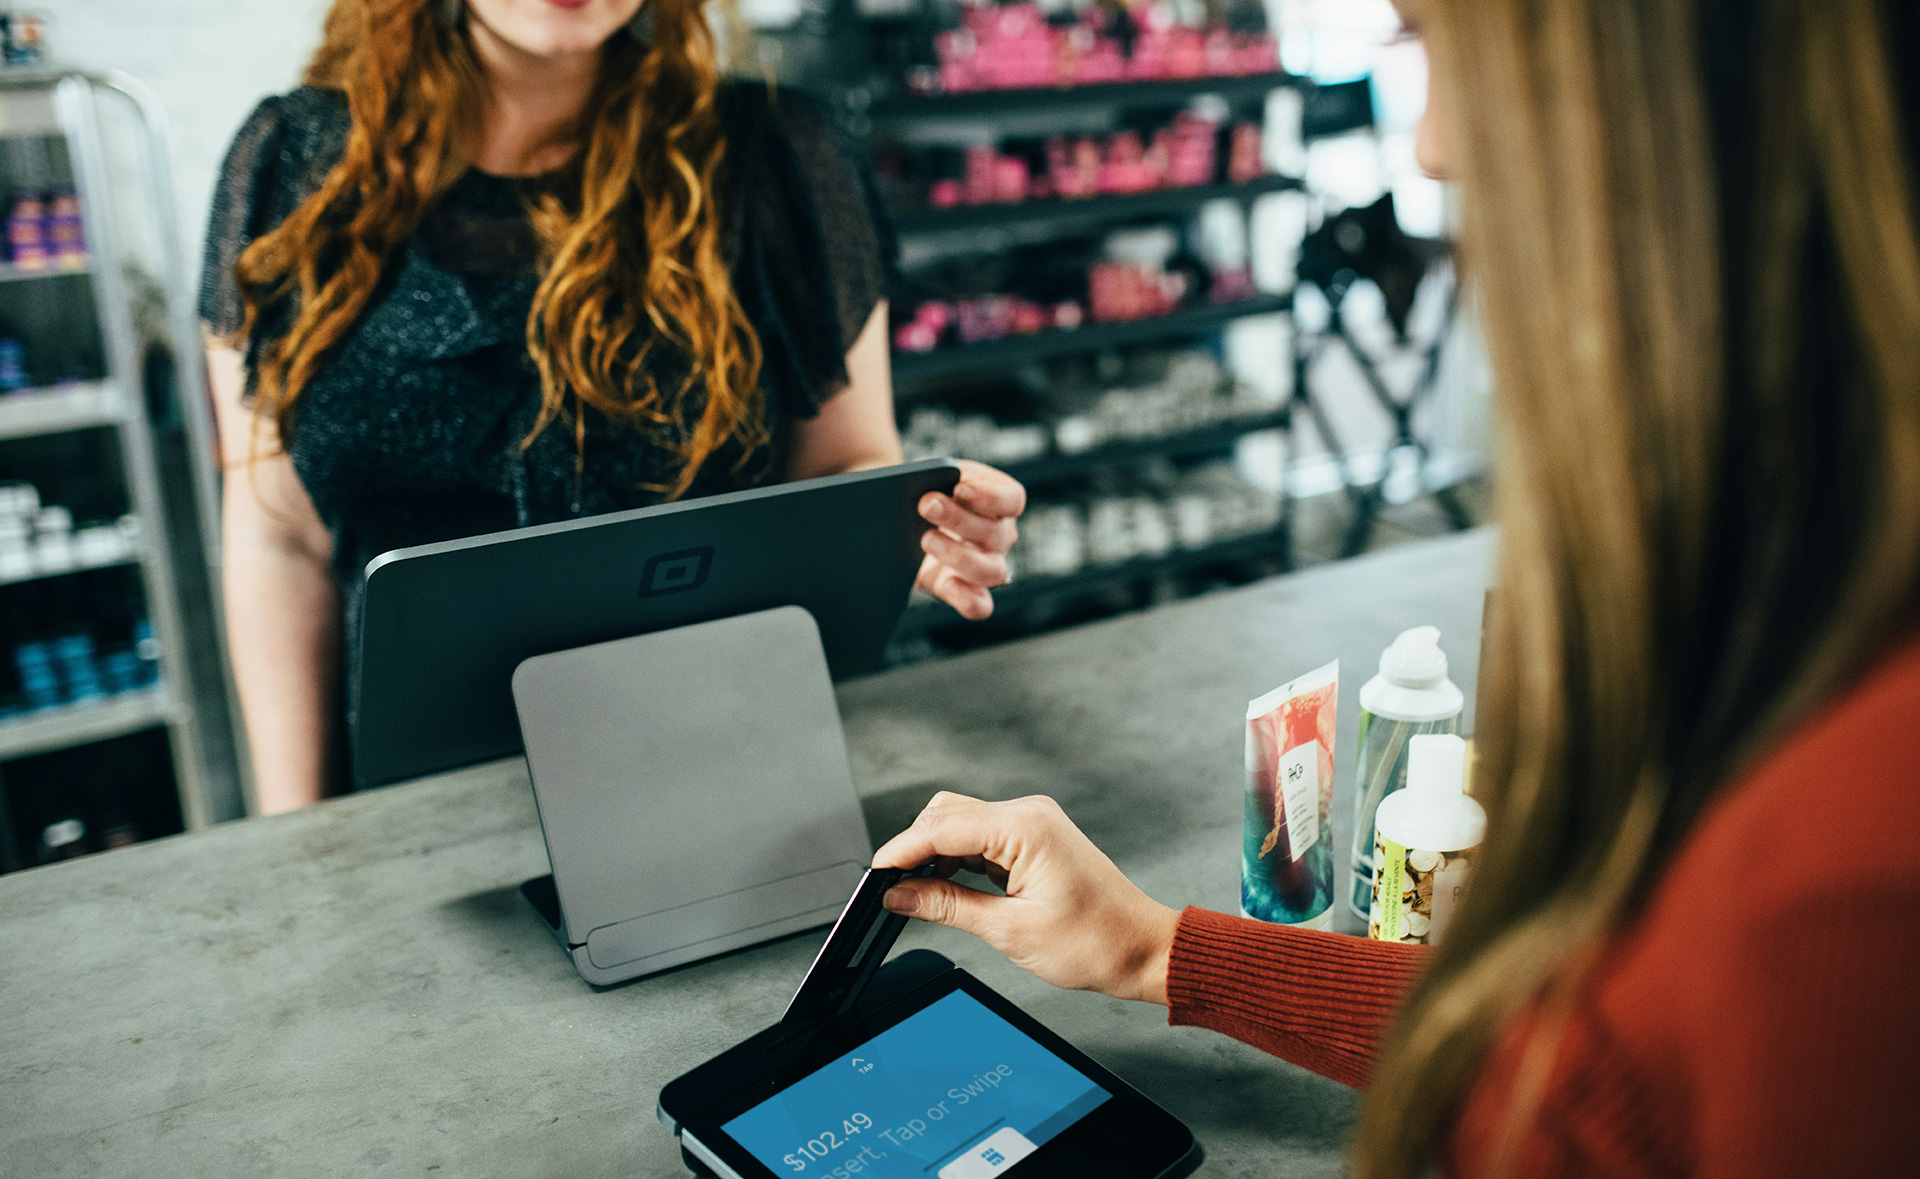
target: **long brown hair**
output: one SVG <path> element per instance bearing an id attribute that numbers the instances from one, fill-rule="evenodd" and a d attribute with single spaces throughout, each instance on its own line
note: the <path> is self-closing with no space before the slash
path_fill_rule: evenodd
<path id="1" fill-rule="evenodd" d="M 1496 473 L 1502 554 L 1477 731 L 1476 788 L 1492 819 L 1472 894 L 1390 1036 L 1368 1096 L 1354 1161 L 1362 1179 L 1421 1175 L 1497 1033 L 1527 1004 L 1548 997 L 1510 1114 L 1506 1150 L 1534 1114 L 1554 1045 L 1552 1012 L 1649 890 L 1702 807 L 1757 754 L 1866 667 L 1913 618 L 1920 578 L 1920 252 L 1911 151 L 1883 10 L 1875 0 L 1426 0 L 1429 40 L 1464 211 L 1462 252 L 1479 285 L 1502 418 Z"/>
<path id="2" fill-rule="evenodd" d="M 678 454 L 675 481 L 657 488 L 671 497 L 684 493 L 706 460 L 731 440 L 746 457 L 765 441 L 759 384 L 761 347 L 730 284 L 714 187 L 726 150 L 716 108 L 719 67 L 703 0 L 647 0 L 648 36 L 622 30 L 604 45 L 596 86 L 576 129 L 578 196 L 542 195 L 530 211 L 541 246 L 542 275 L 526 325 L 526 342 L 540 376 L 542 408 L 527 442 L 559 419 L 571 426 L 582 461 L 587 408 L 650 429 Z M 300 395 L 367 306 L 394 251 L 465 169 L 486 85 L 463 24 L 441 0 L 335 0 L 305 80 L 345 93 L 352 124 L 341 158 L 313 193 L 283 223 L 248 246 L 236 268 L 246 313 L 239 335 L 246 339 L 275 300 L 295 297 L 291 325 L 259 348 L 253 374 L 257 410 L 284 430 Z M 675 365 L 648 366 L 649 355 L 662 346 L 678 353 Z M 661 367 L 677 374 L 663 385 L 654 374 Z"/>

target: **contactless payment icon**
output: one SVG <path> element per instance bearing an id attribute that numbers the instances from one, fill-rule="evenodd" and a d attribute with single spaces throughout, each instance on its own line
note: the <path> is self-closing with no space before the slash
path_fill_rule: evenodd
<path id="1" fill-rule="evenodd" d="M 647 561 L 641 582 L 640 596 L 647 597 L 695 589 L 704 582 L 710 569 L 713 550 L 710 546 L 698 549 L 657 555 Z"/>

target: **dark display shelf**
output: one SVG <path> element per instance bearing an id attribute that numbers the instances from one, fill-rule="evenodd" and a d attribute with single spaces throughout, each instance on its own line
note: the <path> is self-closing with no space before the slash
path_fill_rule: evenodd
<path id="1" fill-rule="evenodd" d="M 903 211 L 892 216 L 893 228 L 903 236 L 1065 222 L 1090 222 L 1186 213 L 1209 201 L 1224 199 L 1249 201 L 1266 194 L 1303 188 L 1300 179 L 1283 176 L 1266 176 L 1248 182 L 1172 188 L 1129 194 L 1116 194 L 1070 199 L 1050 199 L 1025 202 Z"/>
<path id="2" fill-rule="evenodd" d="M 989 341 L 943 347 L 924 352 L 896 352 L 891 360 L 895 379 L 931 377 L 1017 366 L 1054 357 L 1115 347 L 1149 344 L 1209 332 L 1237 319 L 1290 310 L 1292 295 L 1262 295 L 1225 304 L 1204 304 L 1154 318 L 1094 324 L 1072 329 L 1059 329 Z"/>
<path id="3" fill-rule="evenodd" d="M 1176 550 L 1164 555 L 1090 567 L 1069 575 L 1037 576 L 993 590 L 996 614 L 1047 599 L 1056 599 L 1205 568 L 1281 556 L 1287 547 L 1282 531 L 1275 529 L 1232 538 L 1194 549 Z M 960 615 L 945 603 L 936 601 L 914 604 L 903 613 L 901 627 L 908 632 L 923 632 L 936 627 L 963 623 Z"/>
<path id="4" fill-rule="evenodd" d="M 901 94 L 875 100 L 867 112 L 875 119 L 890 122 L 1010 113 L 1027 114 L 1044 111 L 1090 107 L 1180 105 L 1200 95 L 1217 94 L 1230 100 L 1257 98 L 1278 88 L 1300 83 L 1284 71 L 1263 74 L 1154 81 L 1121 82 L 1047 88 L 1003 89 L 924 95 Z"/>
<path id="5" fill-rule="evenodd" d="M 1001 466 L 1004 471 L 1029 486 L 1078 476 L 1149 457 L 1179 457 L 1205 453 L 1224 448 L 1246 434 L 1264 430 L 1284 428 L 1290 420 L 1286 410 L 1233 418 L 1175 434 L 1114 441 L 1075 454 L 1054 454 Z"/>

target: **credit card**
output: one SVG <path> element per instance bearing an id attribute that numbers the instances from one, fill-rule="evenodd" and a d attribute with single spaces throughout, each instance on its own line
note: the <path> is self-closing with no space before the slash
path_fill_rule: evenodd
<path id="1" fill-rule="evenodd" d="M 830 1020 L 851 1009 L 892 947 L 909 918 L 887 911 L 881 902 L 886 891 L 901 880 L 932 875 L 937 865 L 930 863 L 914 869 L 868 869 L 835 924 L 779 1023 L 793 1025 Z"/>

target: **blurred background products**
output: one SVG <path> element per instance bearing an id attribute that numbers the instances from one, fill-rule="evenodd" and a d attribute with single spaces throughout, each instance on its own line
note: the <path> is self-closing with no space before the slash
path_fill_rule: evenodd
<path id="1" fill-rule="evenodd" d="M 98 852 L 244 814 L 241 772 L 230 719 L 214 593 L 217 472 L 193 311 L 157 109 L 139 82 L 122 75 L 38 67 L 14 72 L 0 89 L 0 216 L 6 219 L 5 257 L 0 259 L 0 872 Z M 13 13 L 0 23 L 0 46 L 9 67 L 33 63 L 42 25 Z"/>
<path id="2" fill-rule="evenodd" d="M 897 146 L 876 151 L 875 167 L 890 205 L 897 210 L 964 207 L 1058 199 L 1069 200 L 1250 181 L 1269 173 L 1261 152 L 1262 125 L 1249 119 L 1226 124 L 1206 113 L 1186 110 L 1145 120 L 1143 126 L 1102 133 L 1057 134 L 1039 138 L 1012 138 L 994 144 Z"/>
<path id="3" fill-rule="evenodd" d="M 77 269 L 86 266 L 88 258 L 79 198 L 70 188 L 44 193 L 30 190 L 18 192 L 12 197 L 6 223 L 8 262 L 26 271 L 56 268 Z"/>
<path id="4" fill-rule="evenodd" d="M 1260 533 L 1280 523 L 1280 498 L 1247 482 L 1229 462 L 1217 462 L 1175 474 L 1165 470 L 1142 473 L 1094 487 L 1075 501 L 1032 501 L 1022 522 L 1022 532 L 1009 558 L 1015 577 L 1066 577 L 1084 569 L 1166 556 L 1178 549 L 1197 550 L 1218 542 Z"/>
<path id="5" fill-rule="evenodd" d="M 1086 85 L 1132 81 L 1244 76 L 1278 70 L 1278 48 L 1258 5 L 1235 5 L 1219 16 L 1210 15 L 1204 6 L 1157 1 L 1129 7 L 1109 2 L 1046 10 L 1033 3 L 963 5 L 947 12 L 949 26 L 932 37 L 933 62 L 909 67 L 904 80 L 917 93 L 956 93 L 981 90 Z"/>

